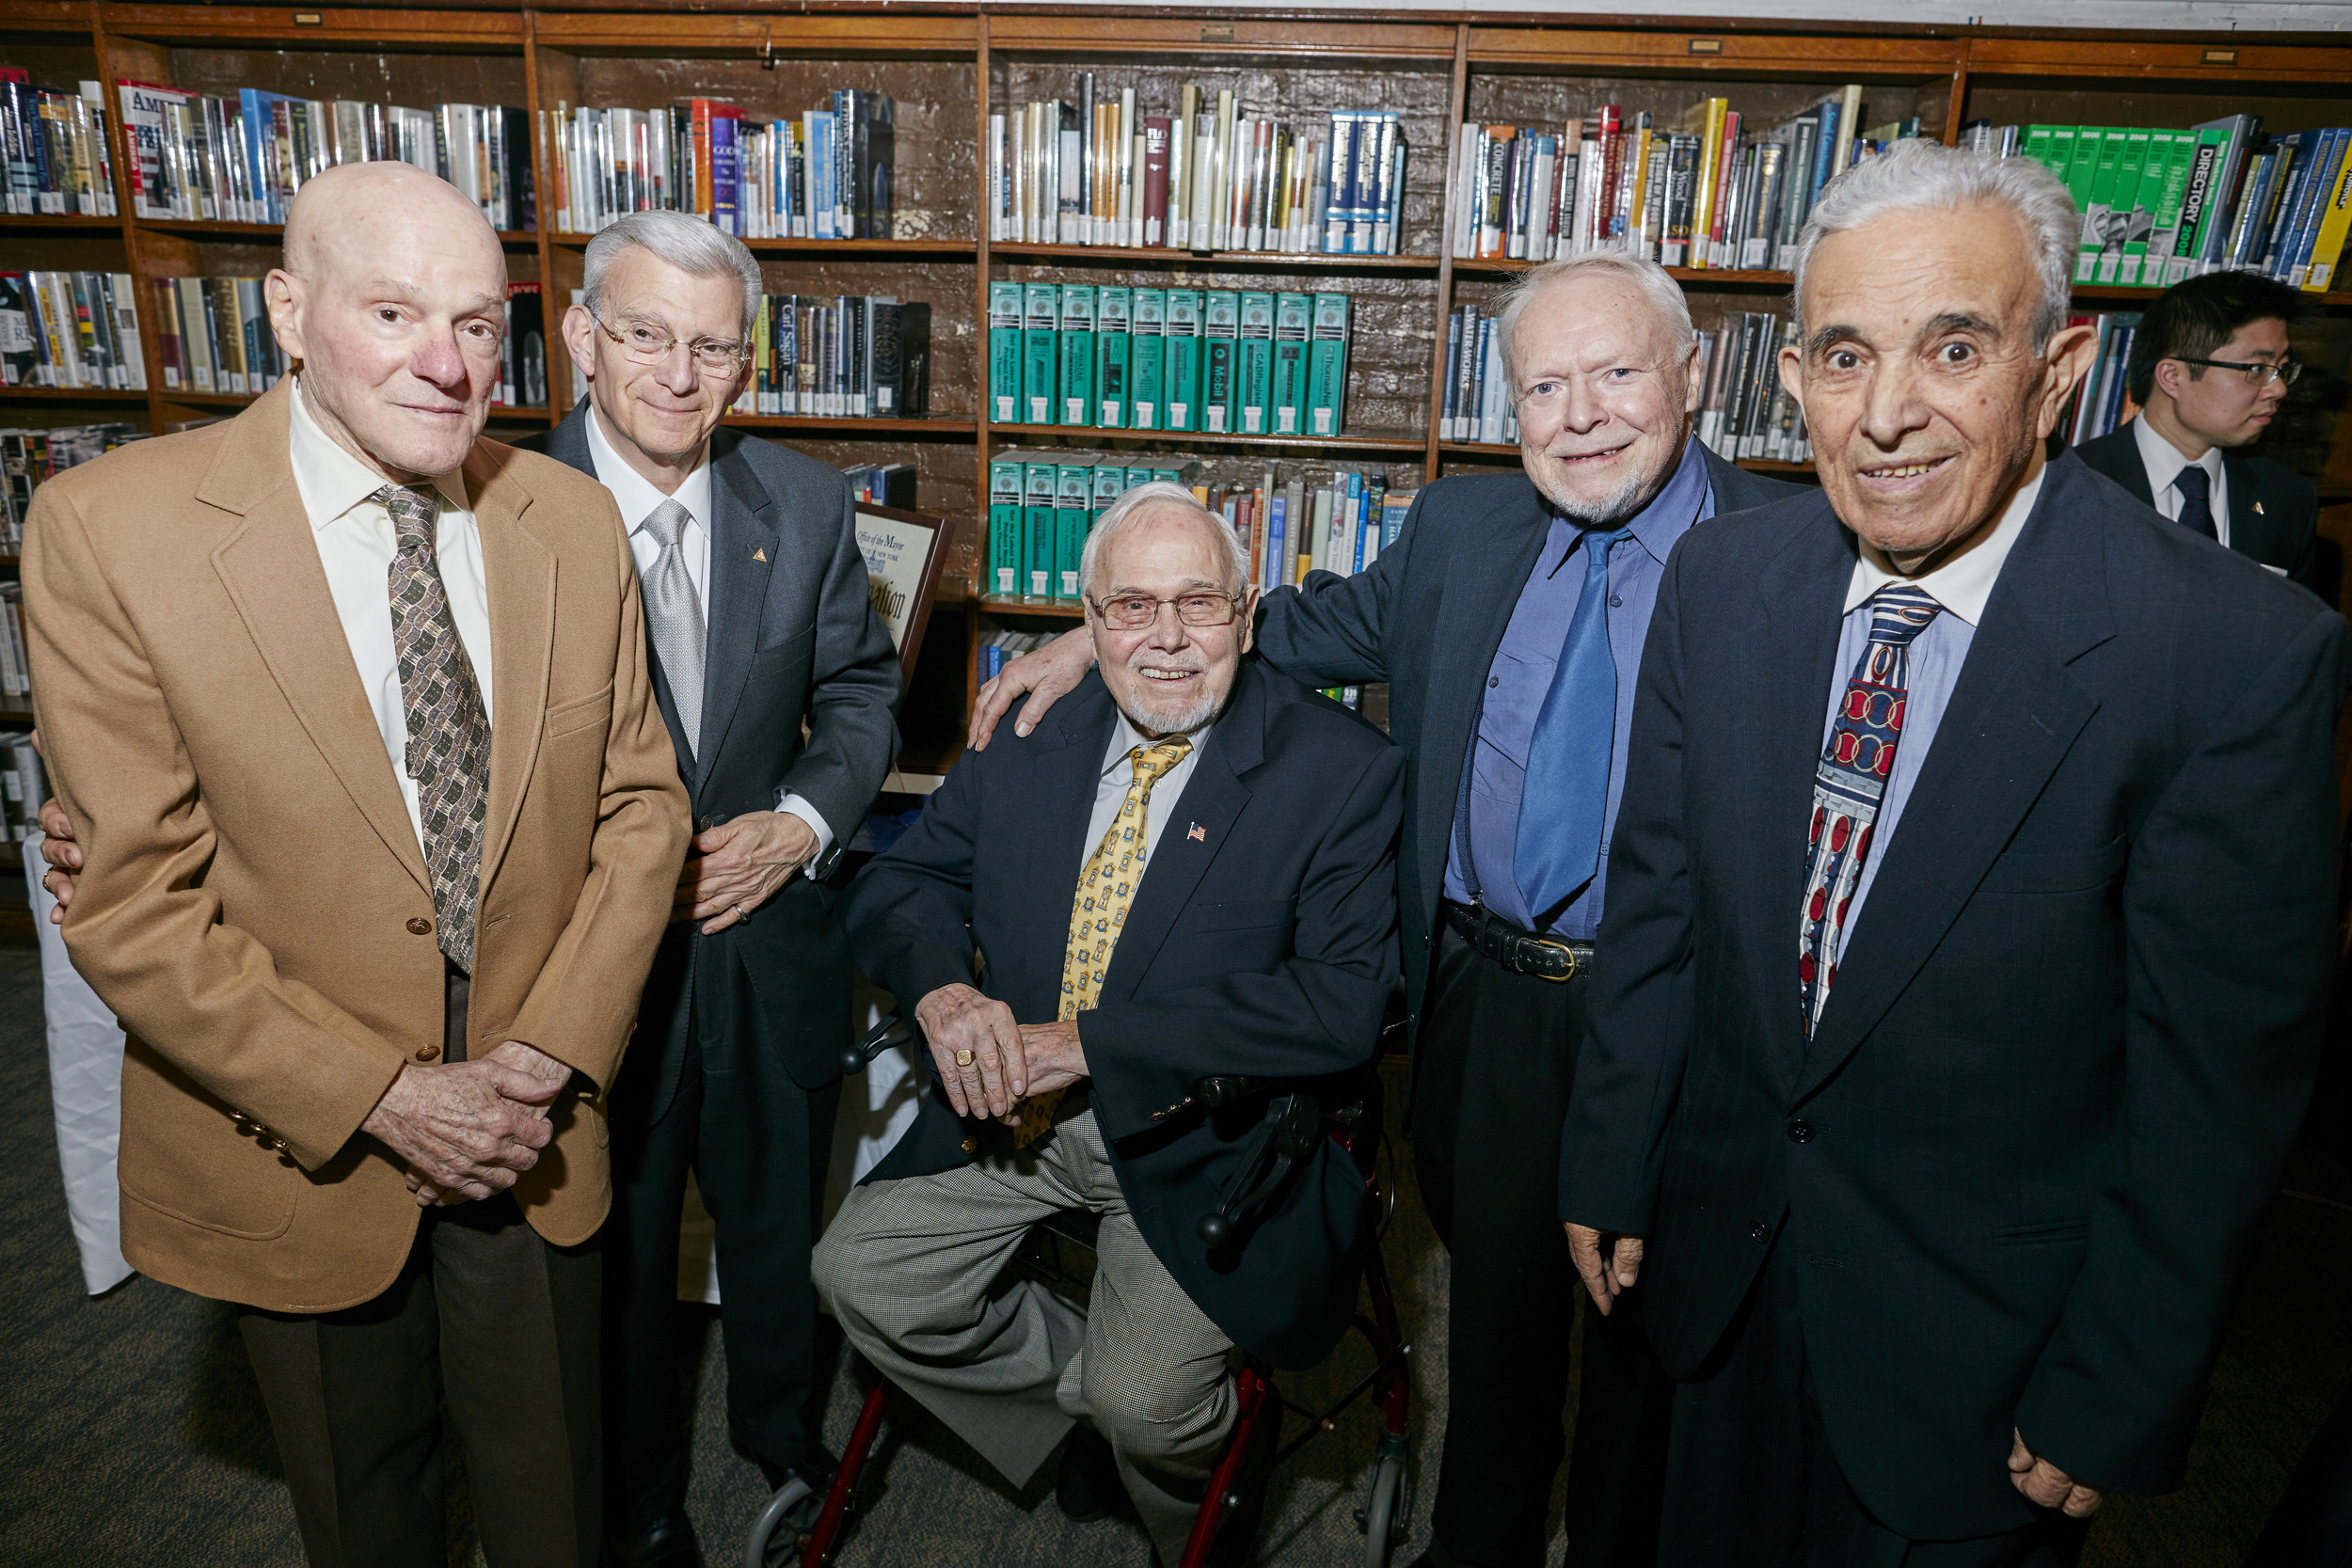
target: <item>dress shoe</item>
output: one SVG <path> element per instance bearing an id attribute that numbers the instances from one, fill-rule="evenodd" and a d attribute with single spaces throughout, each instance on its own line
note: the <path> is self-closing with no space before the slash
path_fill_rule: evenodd
<path id="1" fill-rule="evenodd" d="M 1089 1523 L 1132 1511 L 1109 1442 L 1090 1426 L 1082 1422 L 1073 1428 L 1057 1474 L 1056 1497 L 1062 1513 L 1073 1522 Z"/>
<path id="2" fill-rule="evenodd" d="M 621 1536 L 614 1542 L 612 1556 L 614 1568 L 703 1568 L 703 1560 L 693 1529 L 683 1513 L 663 1517 L 644 1529 Z"/>

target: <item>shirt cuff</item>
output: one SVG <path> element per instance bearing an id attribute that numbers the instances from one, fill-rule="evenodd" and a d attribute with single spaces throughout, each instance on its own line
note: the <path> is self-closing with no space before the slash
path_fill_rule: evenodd
<path id="1" fill-rule="evenodd" d="M 822 860 L 833 845 L 834 833 L 816 808 L 797 793 L 779 789 L 776 810 L 795 816 L 808 825 L 817 836 L 818 847 L 811 863 Z"/>

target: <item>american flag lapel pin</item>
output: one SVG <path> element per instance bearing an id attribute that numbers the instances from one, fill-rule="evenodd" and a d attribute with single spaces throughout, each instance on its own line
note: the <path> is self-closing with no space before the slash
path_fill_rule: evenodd
<path id="1" fill-rule="evenodd" d="M 754 561 L 764 563 L 769 562 L 763 547 L 755 550 Z"/>
<path id="2" fill-rule="evenodd" d="M 1205 829 L 1196 822 L 1190 826 L 1187 837 L 1190 841 L 1205 842 Z"/>

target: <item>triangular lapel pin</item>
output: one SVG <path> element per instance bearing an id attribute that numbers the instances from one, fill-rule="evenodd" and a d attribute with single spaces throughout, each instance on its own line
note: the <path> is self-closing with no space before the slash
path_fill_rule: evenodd
<path id="1" fill-rule="evenodd" d="M 767 562 L 768 558 L 763 547 L 755 551 L 754 560 L 763 563 Z"/>
<path id="2" fill-rule="evenodd" d="M 2265 515 L 2263 505 L 2260 500 L 2256 500 L 2253 504 L 2252 509 L 2255 515 Z"/>

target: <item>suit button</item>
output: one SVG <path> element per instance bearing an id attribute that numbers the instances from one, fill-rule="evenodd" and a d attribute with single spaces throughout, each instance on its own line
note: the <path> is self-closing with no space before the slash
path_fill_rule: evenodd
<path id="1" fill-rule="evenodd" d="M 961 1140 L 961 1149 L 967 1156 L 977 1154 L 979 1147 L 977 1136 L 968 1135 Z"/>
<path id="2" fill-rule="evenodd" d="M 405 922 L 406 931 L 416 935 L 428 935 L 432 930 L 432 923 L 423 917 L 412 917 Z"/>
<path id="3" fill-rule="evenodd" d="M 416 1060 L 421 1062 L 431 1062 L 437 1060 L 441 1053 L 441 1047 L 428 1045 L 416 1051 L 414 1054 Z"/>
<path id="4" fill-rule="evenodd" d="M 1817 1130 L 1807 1121 L 1801 1118 L 1791 1120 L 1787 1127 L 1787 1135 L 1792 1143 L 1803 1145 L 1813 1141 Z"/>
<path id="5" fill-rule="evenodd" d="M 1749 1233 L 1752 1241 L 1760 1244 L 1769 1241 L 1771 1234 L 1771 1228 L 1766 1223 L 1759 1221 L 1753 1226 Z"/>

